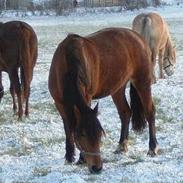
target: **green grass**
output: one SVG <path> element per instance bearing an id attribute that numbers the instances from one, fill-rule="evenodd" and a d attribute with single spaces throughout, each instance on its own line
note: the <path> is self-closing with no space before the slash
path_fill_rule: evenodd
<path id="1" fill-rule="evenodd" d="M 40 177 L 48 175 L 50 172 L 51 174 L 51 167 L 35 167 L 33 171 L 34 176 Z"/>
<path id="2" fill-rule="evenodd" d="M 16 156 L 17 157 L 22 156 L 26 156 L 32 153 L 32 149 L 30 148 L 28 148 L 24 146 L 20 147 L 22 148 L 16 147 L 12 147 L 0 154 L 1 156 L 4 155 Z"/>
<path id="3" fill-rule="evenodd" d="M 54 104 L 53 104 L 49 102 L 42 102 L 34 104 L 31 106 L 34 110 L 38 110 L 43 112 L 44 113 L 45 112 L 51 114 L 49 113 L 53 114 L 57 112 L 57 110 Z"/>
<path id="4" fill-rule="evenodd" d="M 133 160 L 126 162 L 124 162 L 123 165 L 126 166 L 130 165 L 134 165 L 141 162 L 144 162 L 144 159 L 139 155 L 135 156 L 137 155 L 132 155 L 129 157 Z"/>
<path id="5" fill-rule="evenodd" d="M 161 100 L 161 99 L 157 97 L 154 97 L 153 100 L 155 105 L 156 111 L 156 119 L 160 119 L 164 122 L 162 123 L 172 123 L 174 119 L 167 116 L 166 110 L 165 112 L 160 106 Z"/>
<path id="6" fill-rule="evenodd" d="M 60 143 L 65 141 L 65 137 L 64 136 L 60 138 L 52 137 L 54 138 L 45 138 L 47 139 L 43 138 L 36 138 L 32 139 L 32 141 L 41 143 L 43 145 L 47 147 L 48 147 L 55 144 L 60 144 Z"/>

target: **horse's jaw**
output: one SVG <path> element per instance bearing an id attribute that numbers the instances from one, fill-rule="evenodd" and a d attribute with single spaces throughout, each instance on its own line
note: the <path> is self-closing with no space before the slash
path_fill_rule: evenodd
<path id="1" fill-rule="evenodd" d="M 170 76 L 174 74 L 175 67 L 173 66 L 169 66 L 169 67 L 165 69 L 165 74 L 166 72 L 167 76 Z"/>

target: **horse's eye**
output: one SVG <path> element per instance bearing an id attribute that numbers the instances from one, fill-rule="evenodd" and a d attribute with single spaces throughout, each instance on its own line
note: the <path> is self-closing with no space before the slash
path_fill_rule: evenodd
<path id="1" fill-rule="evenodd" d="M 84 132 L 80 132 L 82 133 L 78 134 L 80 137 L 86 137 L 86 133 Z"/>
<path id="2" fill-rule="evenodd" d="M 77 130 L 76 132 L 76 136 L 79 137 L 85 137 L 87 135 L 83 132 L 81 132 Z"/>
<path id="3" fill-rule="evenodd" d="M 80 135 L 81 137 L 85 137 L 87 135 L 85 133 L 81 133 Z"/>

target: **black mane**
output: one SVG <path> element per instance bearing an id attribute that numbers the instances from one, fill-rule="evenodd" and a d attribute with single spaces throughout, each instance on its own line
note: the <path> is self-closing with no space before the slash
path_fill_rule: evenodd
<path id="1" fill-rule="evenodd" d="M 80 125 L 78 130 L 79 130 L 80 135 L 82 135 L 82 131 L 84 130 L 88 139 L 92 142 L 94 143 L 99 140 L 97 139 L 99 138 L 98 133 L 101 132 L 104 134 L 104 131 L 97 117 L 97 115 L 92 109 L 91 111 L 85 114 L 82 114 L 81 116 Z"/>

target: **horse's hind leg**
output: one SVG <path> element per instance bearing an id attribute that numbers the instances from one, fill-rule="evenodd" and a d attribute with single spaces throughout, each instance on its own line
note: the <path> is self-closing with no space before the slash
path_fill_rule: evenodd
<path id="1" fill-rule="evenodd" d="M 15 89 L 11 81 L 10 82 L 10 93 L 12 97 L 13 101 L 13 109 L 15 115 L 17 111 L 17 108 L 15 96 Z"/>
<path id="2" fill-rule="evenodd" d="M 75 158 L 74 157 L 75 153 L 74 138 L 74 132 L 73 128 L 74 130 L 73 124 L 70 120 L 70 118 L 73 118 L 74 116 L 72 107 L 66 106 L 65 107 L 61 104 L 56 102 L 55 104 L 63 120 L 65 133 L 66 135 L 66 152 L 65 156 L 66 160 L 70 163 L 74 162 Z"/>
<path id="3" fill-rule="evenodd" d="M 30 86 L 27 93 L 27 94 L 25 106 L 25 116 L 29 116 L 29 102 L 30 90 Z"/>
<path id="4" fill-rule="evenodd" d="M 22 103 L 21 88 L 19 79 L 18 74 L 18 69 L 16 69 L 18 68 L 14 69 L 10 71 L 9 72 L 9 76 L 11 85 L 13 89 L 12 92 L 13 90 L 12 96 L 16 96 L 14 95 L 14 91 L 13 91 L 14 89 L 18 99 L 18 118 L 21 119 L 23 114 Z"/>
<path id="5" fill-rule="evenodd" d="M 119 145 L 115 153 L 119 153 L 123 151 L 123 152 L 127 152 L 128 148 L 128 146 L 127 148 L 128 143 L 129 125 L 131 113 L 131 111 L 126 99 L 125 94 L 125 87 L 124 87 L 120 89 L 113 95 L 112 96 L 113 100 L 117 108 L 119 116 L 121 120 L 122 127 L 121 128 L 121 133 L 119 143 Z"/>
<path id="6" fill-rule="evenodd" d="M 141 100 L 142 104 L 143 105 L 146 119 L 149 125 L 149 149 L 148 154 L 152 156 L 156 155 L 159 149 L 158 143 L 156 137 L 155 120 L 155 108 L 152 99 L 151 90 L 150 81 L 148 85 L 146 82 L 142 82 L 136 83 L 135 84 L 135 88 L 136 88 Z"/>
<path id="7" fill-rule="evenodd" d="M 28 116 L 29 114 L 29 104 L 30 88 L 30 83 L 32 79 L 32 76 L 31 79 L 30 79 L 25 76 L 25 72 L 23 67 L 20 68 L 21 83 L 23 83 L 22 86 L 23 86 L 23 90 L 21 91 L 25 92 L 23 94 L 23 99 L 25 102 L 25 116 Z M 28 81 L 25 81 L 26 78 Z M 25 71 L 28 72 L 30 71 Z"/>

